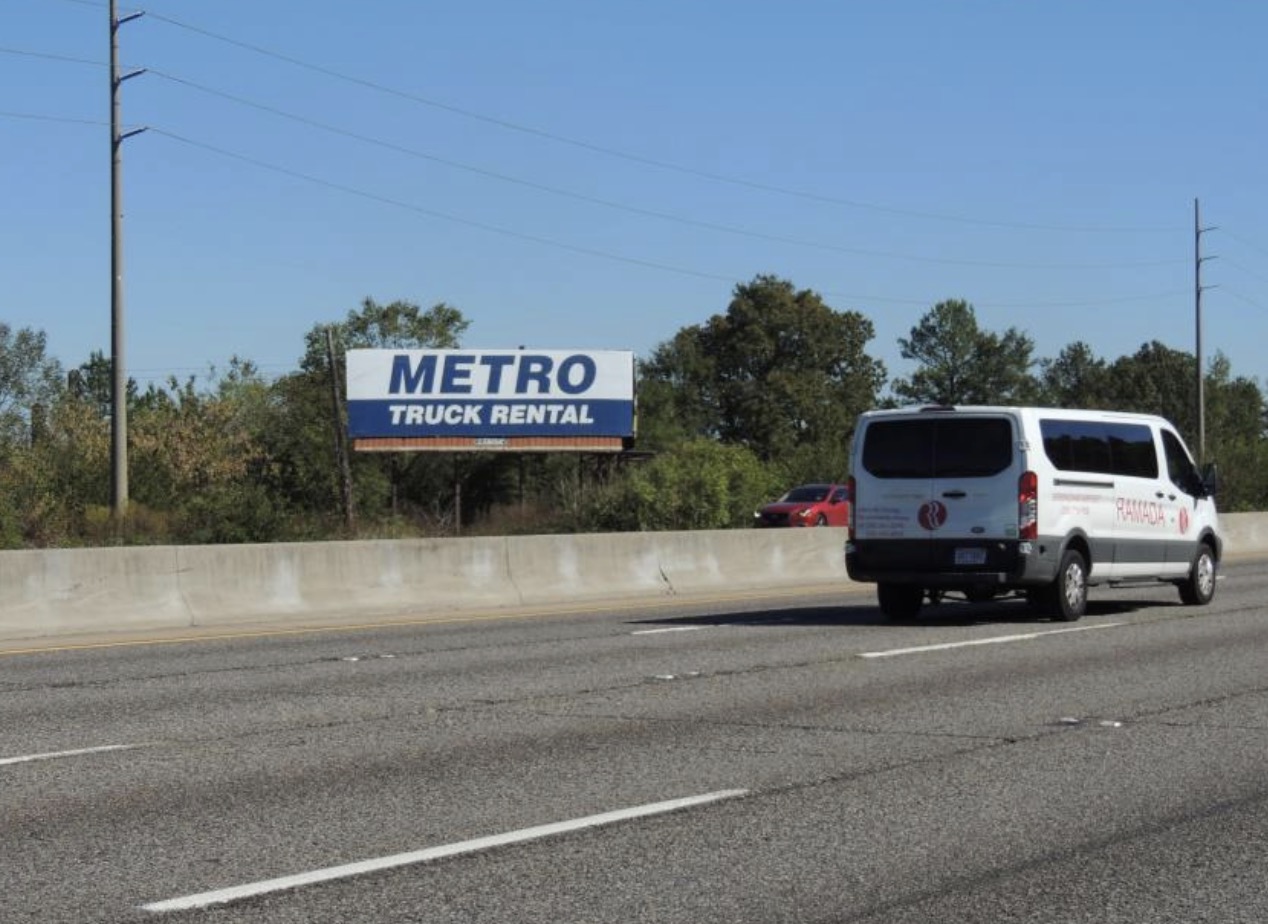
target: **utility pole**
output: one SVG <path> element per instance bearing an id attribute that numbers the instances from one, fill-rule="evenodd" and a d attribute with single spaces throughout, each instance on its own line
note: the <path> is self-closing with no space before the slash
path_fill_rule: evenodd
<path id="1" fill-rule="evenodd" d="M 1200 212 L 1199 199 L 1194 199 L 1194 288 L 1196 347 L 1197 452 L 1199 466 L 1205 462 L 1205 400 L 1203 346 L 1202 293 L 1206 287 L 1201 284 L 1201 274 L 1202 264 L 1215 257 L 1202 257 L 1201 252 L 1201 237 L 1204 232 L 1215 230 L 1215 226 L 1203 228 L 1200 222 Z"/>
<path id="2" fill-rule="evenodd" d="M 140 11 L 119 18 L 117 11 L 117 0 L 109 0 L 110 47 L 110 124 L 111 148 L 111 325 L 112 401 L 111 512 L 117 526 L 121 527 L 128 505 L 127 417 L 127 378 L 124 360 L 124 310 L 123 287 L 121 147 L 125 139 L 141 132 L 143 128 L 125 132 L 120 127 L 120 89 L 123 82 L 144 72 L 140 70 L 121 75 L 118 57 L 118 31 L 120 26 L 143 15 Z"/>

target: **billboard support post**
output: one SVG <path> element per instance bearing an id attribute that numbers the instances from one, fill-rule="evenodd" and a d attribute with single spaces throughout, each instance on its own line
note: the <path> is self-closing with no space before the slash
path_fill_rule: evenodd
<path id="1" fill-rule="evenodd" d="M 331 389 L 335 444 L 334 446 L 340 481 L 340 491 L 345 527 L 351 532 L 355 523 L 352 477 L 347 443 L 345 438 L 342 408 L 342 403 L 340 399 L 338 369 L 332 329 L 328 326 L 325 331 L 326 339 L 326 348 Z"/>

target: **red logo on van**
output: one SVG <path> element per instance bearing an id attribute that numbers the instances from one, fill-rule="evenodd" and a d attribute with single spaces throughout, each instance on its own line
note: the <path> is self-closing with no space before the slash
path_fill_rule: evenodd
<path id="1" fill-rule="evenodd" d="M 918 522 L 925 530 L 934 531 L 943 526 L 947 518 L 947 510 L 946 505 L 938 501 L 930 501 L 923 504 L 918 511 Z"/>
<path id="2" fill-rule="evenodd" d="M 1179 530 L 1182 535 L 1187 534 L 1190 523 L 1190 517 L 1187 509 L 1181 507 L 1179 511 Z"/>

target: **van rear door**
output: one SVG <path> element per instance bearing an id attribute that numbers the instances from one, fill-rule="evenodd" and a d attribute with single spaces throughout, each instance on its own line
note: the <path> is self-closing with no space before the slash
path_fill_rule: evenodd
<path id="1" fill-rule="evenodd" d="M 999 558 L 1000 540 L 1018 540 L 1018 486 L 1025 460 L 1018 450 L 1017 426 L 1011 414 L 962 414 L 937 418 L 935 446 L 936 452 L 930 503 L 946 511 L 940 526 L 933 517 L 925 527 L 933 543 L 933 566 L 940 571 L 1004 570 L 1012 565 L 1010 552 L 1008 564 Z"/>
<path id="2" fill-rule="evenodd" d="M 862 472 L 856 474 L 855 542 L 859 565 L 869 572 L 933 572 L 947 574 L 1008 570 L 1015 560 L 1015 541 L 1018 537 L 1018 480 L 1024 465 L 1018 446 L 1017 425 L 1012 415 L 1005 412 L 967 412 L 942 409 L 875 417 L 862 432 L 863 445 L 859 460 Z M 999 540 L 1014 540 L 1005 551 Z"/>

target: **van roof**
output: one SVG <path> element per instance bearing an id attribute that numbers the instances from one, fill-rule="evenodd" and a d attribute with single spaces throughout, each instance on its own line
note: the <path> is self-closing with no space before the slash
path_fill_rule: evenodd
<path id="1" fill-rule="evenodd" d="M 1060 408 L 1049 406 L 993 405 L 945 405 L 927 404 L 888 409 L 875 409 L 864 412 L 863 418 L 895 416 L 971 413 L 990 413 L 1023 416 L 1043 416 L 1082 420 L 1114 420 L 1149 421 L 1171 425 L 1165 418 L 1155 414 L 1093 409 Z"/>

